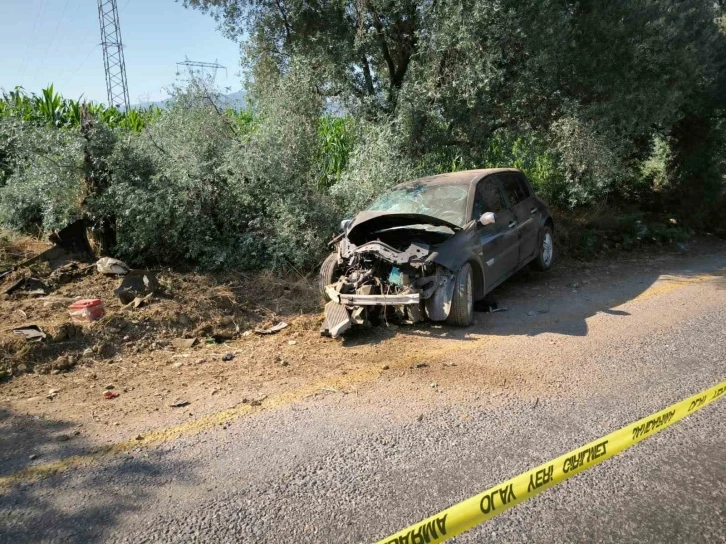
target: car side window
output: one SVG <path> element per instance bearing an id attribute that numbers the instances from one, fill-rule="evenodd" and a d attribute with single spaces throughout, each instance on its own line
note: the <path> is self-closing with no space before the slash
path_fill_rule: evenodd
<path id="1" fill-rule="evenodd" d="M 473 219 L 478 220 L 483 214 L 488 212 L 499 213 L 505 208 L 504 202 L 501 191 L 497 182 L 494 178 L 487 178 L 478 183 L 475 196 L 473 211 Z"/>
<path id="2" fill-rule="evenodd" d="M 510 206 L 513 207 L 530 196 L 526 183 L 516 174 L 503 174 L 501 177 L 502 183 Z"/>

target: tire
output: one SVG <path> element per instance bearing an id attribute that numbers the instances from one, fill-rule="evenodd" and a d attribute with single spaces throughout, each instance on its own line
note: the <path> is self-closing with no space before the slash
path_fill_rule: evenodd
<path id="1" fill-rule="evenodd" d="M 473 282 L 471 266 L 468 262 L 462 266 L 457 275 L 452 300 L 450 312 L 446 322 L 451 325 L 464 327 L 469 326 L 473 323 Z"/>
<path id="2" fill-rule="evenodd" d="M 546 271 L 550 269 L 554 261 L 555 255 L 554 245 L 551 227 L 546 225 L 542 229 L 537 256 L 533 259 L 532 266 L 535 270 Z"/>
<path id="3" fill-rule="evenodd" d="M 338 265 L 338 257 L 337 253 L 331 253 L 325 260 L 321 266 L 319 278 L 319 289 L 322 296 L 327 303 L 330 299 L 325 292 L 325 287 L 333 283 L 340 277 L 340 271 Z"/>

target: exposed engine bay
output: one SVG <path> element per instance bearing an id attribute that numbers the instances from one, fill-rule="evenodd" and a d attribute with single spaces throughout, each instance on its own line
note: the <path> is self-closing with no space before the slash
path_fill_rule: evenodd
<path id="1" fill-rule="evenodd" d="M 461 228 L 441 221 L 423 222 L 421 217 L 387 216 L 357 219 L 348 231 L 333 241 L 335 253 L 329 257 L 329 267 L 336 270 L 329 277 L 334 281 L 323 288 L 327 302 L 322 333 L 336 338 L 354 325 L 388 322 L 417 323 L 427 318 L 434 321 L 443 321 L 448 317 L 455 283 L 454 272 L 432 260 L 437 247 L 451 238 Z"/>

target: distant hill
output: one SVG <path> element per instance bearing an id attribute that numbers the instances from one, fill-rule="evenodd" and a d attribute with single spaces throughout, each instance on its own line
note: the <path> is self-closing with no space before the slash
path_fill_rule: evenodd
<path id="1" fill-rule="evenodd" d="M 239 90 L 239 91 L 219 96 L 219 106 L 226 108 L 241 109 L 246 106 L 246 94 L 244 90 Z M 132 109 L 144 109 L 153 106 L 165 109 L 171 99 L 163 99 L 165 100 L 142 102 L 130 105 Z"/>

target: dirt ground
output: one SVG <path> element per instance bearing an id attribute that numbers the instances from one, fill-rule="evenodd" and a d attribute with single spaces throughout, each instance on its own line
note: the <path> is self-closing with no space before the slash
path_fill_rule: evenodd
<path id="1" fill-rule="evenodd" d="M 0 294 L 22 277 L 35 277 L 44 285 L 47 295 L 21 289 L 0 297 L 0 368 L 5 372 L 0 388 L 0 406 L 24 419 L 21 429 L 9 422 L 19 446 L 32 437 L 34 420 L 40 427 L 47 418 L 62 419 L 70 424 L 56 430 L 57 440 L 65 442 L 81 435 L 96 446 L 115 442 L 174 425 L 239 406 L 263 404 L 267 398 L 309 387 L 310 395 L 337 393 L 358 395 L 357 381 L 345 377 L 371 374 L 414 372 L 448 341 L 483 337 L 479 327 L 473 332 L 427 323 L 411 326 L 374 327 L 350 332 L 344 339 L 335 340 L 319 336 L 322 319 L 320 300 L 312 277 L 279 278 L 271 274 L 196 274 L 160 269 L 152 271 L 160 284 L 157 294 L 138 308 L 126 308 L 113 293 L 122 280 L 98 273 L 92 263 L 70 261 L 53 269 L 46 263 L 36 263 L 13 272 L 0 283 Z M 513 289 L 531 293 L 535 305 L 538 290 L 562 291 L 564 297 L 573 291 L 573 279 L 587 274 L 588 282 L 606 282 L 614 261 L 592 263 L 562 262 L 545 276 L 524 270 L 496 291 L 505 293 Z M 4 241 L 0 258 L 0 271 L 16 264 L 44 249 L 44 245 L 18 238 Z M 100 298 L 104 304 L 107 315 L 92 323 L 73 323 L 68 316 L 67 306 L 78 298 Z M 49 336 L 42 342 L 30 343 L 11 329 L 31 324 L 38 325 Z M 289 326 L 276 334 L 260 335 L 253 330 L 285 321 Z M 713 251 L 712 243 L 692 243 L 689 252 Z M 196 340 L 192 347 L 179 346 L 178 339 Z M 672 247 L 654 251 L 677 253 Z M 397 361 L 393 366 L 382 361 Z"/>

